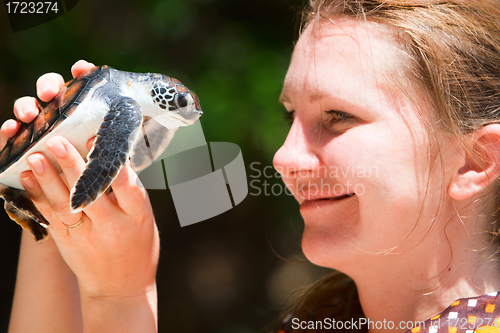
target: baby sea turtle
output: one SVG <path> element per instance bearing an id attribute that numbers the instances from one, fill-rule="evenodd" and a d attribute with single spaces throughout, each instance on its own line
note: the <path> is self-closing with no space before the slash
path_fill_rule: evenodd
<path id="1" fill-rule="evenodd" d="M 42 241 L 47 235 L 48 222 L 35 207 L 20 182 L 20 174 L 29 168 L 26 162 L 26 157 L 35 152 L 46 152 L 45 143 L 51 136 L 65 136 L 87 160 L 85 169 L 71 190 L 70 207 L 72 212 L 80 211 L 92 203 L 109 188 L 111 183 L 130 156 L 135 170 L 142 170 L 151 163 L 151 159 L 141 160 L 140 144 L 134 151 L 135 142 L 143 138 L 148 142 L 145 132 L 149 134 L 149 140 L 164 140 L 154 146 L 156 150 L 149 153 L 153 159 L 159 156 L 167 145 L 175 129 L 195 123 L 202 114 L 197 96 L 179 81 L 161 74 L 145 74 L 120 71 L 107 66 L 100 66 L 92 69 L 65 84 L 58 94 L 39 114 L 31 123 L 25 125 L 6 145 L 0 153 L 0 195 L 5 201 L 5 208 L 10 218 L 32 233 L 38 242 Z M 97 137 L 89 153 L 86 145 L 87 141 L 95 135 Z M 45 154 L 57 169 L 58 165 L 50 154 Z"/>

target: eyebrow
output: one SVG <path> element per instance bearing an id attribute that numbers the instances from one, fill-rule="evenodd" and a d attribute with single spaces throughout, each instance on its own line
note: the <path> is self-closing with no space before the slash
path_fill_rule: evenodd
<path id="1" fill-rule="evenodd" d="M 329 94 L 323 91 L 316 91 L 316 92 L 312 94 L 309 98 L 310 102 L 312 102 L 320 100 L 324 98 L 337 99 L 335 100 L 343 101 L 347 101 L 346 99 L 339 97 L 332 96 Z M 284 88 L 280 95 L 279 99 L 279 103 L 290 102 L 285 93 L 285 89 Z"/>
<path id="2" fill-rule="evenodd" d="M 315 91 L 309 98 L 310 102 L 318 101 L 324 98 L 329 98 L 338 100 L 342 100 L 342 98 L 335 97 L 330 95 L 330 94 L 320 91 Z"/>

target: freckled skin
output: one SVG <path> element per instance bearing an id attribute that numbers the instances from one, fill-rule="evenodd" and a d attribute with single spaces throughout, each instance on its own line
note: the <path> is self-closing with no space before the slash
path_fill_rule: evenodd
<path id="1" fill-rule="evenodd" d="M 424 320 L 442 311 L 459 298 L 481 295 L 500 290 L 497 265 L 484 261 L 490 240 L 482 233 L 490 222 L 479 199 L 490 178 L 485 171 L 472 169 L 456 137 L 449 136 L 436 126 L 429 133 L 422 118 L 431 124 L 436 123 L 436 113 L 428 103 L 429 96 L 410 85 L 413 101 L 419 101 L 418 110 L 393 82 L 394 74 L 401 74 L 398 67 L 404 57 L 387 34 L 389 28 L 375 23 L 334 17 L 331 21 L 314 21 L 305 30 L 296 45 L 285 81 L 281 100 L 294 119 L 286 140 L 274 157 L 274 165 L 299 204 L 304 223 L 302 250 L 311 263 L 336 269 L 350 276 L 355 282 L 365 317 L 373 321 Z M 500 136 L 498 125 L 488 125 L 490 130 Z M 497 135 L 488 144 L 498 144 Z M 492 170 L 498 164 L 492 161 Z M 365 171 L 352 173 L 352 169 Z M 465 191 L 477 191 L 469 195 Z"/>
<path id="2" fill-rule="evenodd" d="M 375 260 L 372 254 L 384 252 L 398 246 L 398 251 L 410 250 L 424 237 L 437 210 L 438 201 L 423 206 L 429 169 L 426 132 L 416 110 L 396 89 L 384 84 L 381 79 L 386 71 L 384 65 L 389 58 L 391 64 L 398 63 L 396 53 L 388 42 L 377 37 L 376 31 L 361 25 L 344 22 L 335 26 L 331 24 L 313 25 L 308 28 L 297 43 L 285 81 L 282 98 L 287 109 L 294 112 L 295 119 L 285 142 L 274 158 L 274 165 L 283 171 L 283 179 L 300 204 L 305 200 L 294 190 L 299 186 L 310 184 L 343 190 L 343 194 L 358 192 L 352 198 L 336 201 L 323 201 L 319 207 L 300 207 L 305 225 L 302 244 L 305 255 L 314 263 L 348 271 Z M 336 110 L 352 115 L 350 119 L 332 124 L 328 110 Z M 334 177 L 326 177 L 317 170 L 330 170 L 334 167 L 338 171 Z M 441 181 L 436 181 L 431 190 L 440 194 L 443 190 Z M 301 174 L 285 171 L 293 168 L 303 170 Z M 419 223 L 412 233 L 422 206 L 423 208 Z M 362 173 L 345 172 L 353 169 L 366 171 Z M 377 170 L 370 177 L 368 170 Z"/>

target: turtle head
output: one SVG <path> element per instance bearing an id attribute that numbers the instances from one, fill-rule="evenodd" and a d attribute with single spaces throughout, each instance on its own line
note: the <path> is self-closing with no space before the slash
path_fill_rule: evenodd
<path id="1" fill-rule="evenodd" d="M 152 110 L 151 110 L 154 115 L 154 119 L 167 128 L 176 128 L 182 126 L 187 126 L 193 124 L 201 117 L 202 113 L 198 98 L 195 93 L 182 84 L 179 80 L 162 75 L 157 80 L 153 80 L 150 91 Z"/>

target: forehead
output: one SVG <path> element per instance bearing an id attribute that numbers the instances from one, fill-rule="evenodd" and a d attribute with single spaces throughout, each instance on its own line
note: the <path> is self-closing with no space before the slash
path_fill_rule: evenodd
<path id="1" fill-rule="evenodd" d="M 300 37 L 295 48 L 289 70 L 286 77 L 282 99 L 289 100 L 297 91 L 309 93 L 310 98 L 321 98 L 323 94 L 335 92 L 347 98 L 351 95 L 362 90 L 365 97 L 377 92 L 388 83 L 387 74 L 396 71 L 400 63 L 399 50 L 394 42 L 393 31 L 379 24 L 371 22 L 362 22 L 344 18 L 330 21 L 326 20 L 311 23 Z M 361 98 L 358 93 L 357 98 Z"/>

